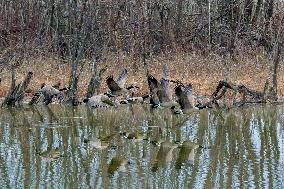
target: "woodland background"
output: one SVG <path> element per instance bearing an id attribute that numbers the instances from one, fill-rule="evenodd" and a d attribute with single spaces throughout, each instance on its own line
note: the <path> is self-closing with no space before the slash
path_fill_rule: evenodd
<path id="1" fill-rule="evenodd" d="M 279 0 L 124 0 L 1 0 L 0 5 L 0 77 L 2 81 L 0 92 L 0 96 L 4 96 L 8 91 L 12 78 L 21 78 L 29 71 L 34 71 L 34 78 L 31 84 L 31 91 L 37 90 L 42 82 L 49 83 L 59 82 L 71 86 L 77 82 L 74 87 L 78 89 L 79 95 L 84 95 L 90 79 L 101 70 L 102 79 L 111 74 L 116 74 L 124 68 L 129 69 L 129 83 L 140 85 L 142 90 L 146 90 L 147 86 L 145 74 L 145 67 L 158 77 L 164 64 L 168 65 L 171 77 L 185 82 L 192 82 L 195 92 L 203 95 L 210 94 L 220 79 L 244 84 L 257 89 L 262 89 L 266 79 L 273 79 L 273 73 L 278 74 L 278 83 L 284 83 L 283 71 L 281 67 L 284 36 L 284 2 Z M 278 85 L 279 94 L 284 93 L 282 85 Z M 106 87 L 103 81 L 101 88 L 102 90 Z"/>

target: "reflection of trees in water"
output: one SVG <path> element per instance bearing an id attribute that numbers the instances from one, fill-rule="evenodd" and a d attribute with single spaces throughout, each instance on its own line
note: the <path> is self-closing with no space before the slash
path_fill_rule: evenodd
<path id="1" fill-rule="evenodd" d="M 258 188 L 268 187 L 275 187 L 278 182 L 277 178 L 281 172 L 280 160 L 281 156 L 279 148 L 283 134 L 283 128 L 280 124 L 282 121 L 280 117 L 282 109 L 278 110 L 273 107 L 257 107 L 224 111 L 216 110 L 206 110 L 190 115 L 174 115 L 168 110 L 159 110 L 150 114 L 148 108 L 137 106 L 132 106 L 128 108 L 113 108 L 102 110 L 96 110 L 80 107 L 63 107 L 51 106 L 20 109 L 0 109 L 0 154 L 1 178 L 0 183 L 4 188 L 14 187 L 18 185 L 39 187 L 45 184 L 50 187 L 103 187 L 114 186 L 118 187 L 132 185 L 134 181 L 141 186 L 160 187 L 199 188 L 197 187 L 215 188 L 232 186 L 244 188 L 254 185 Z M 131 162 L 125 173 L 119 173 L 109 177 L 107 169 L 112 157 L 122 156 Z M 144 132 L 148 140 L 136 141 L 124 138 L 119 132 L 133 132 L 135 131 Z M 193 141 L 208 148 L 202 149 L 197 149 L 192 152 L 191 148 L 176 148 L 175 144 L 180 144 L 184 141 Z M 51 152 L 58 149 L 63 156 L 49 161 L 41 157 L 40 153 Z M 94 148 L 88 140 L 95 139 L 109 143 L 105 149 Z M 161 141 L 162 146 L 151 145 L 152 140 Z"/>
<path id="2" fill-rule="evenodd" d="M 265 108 L 262 113 L 258 108 L 248 108 L 241 111 L 237 110 L 226 112 L 214 112 L 213 117 L 215 127 L 213 132 L 215 136 L 212 139 L 211 144 L 213 144 L 210 156 L 210 163 L 208 167 L 205 187 L 210 188 L 216 187 L 218 188 L 222 188 L 226 186 L 232 186 L 244 188 L 254 185 L 259 188 L 262 188 L 267 185 L 262 185 L 264 180 L 269 179 L 269 185 L 273 186 L 273 181 L 274 173 L 278 173 L 279 159 L 279 145 L 277 142 L 278 137 L 277 130 L 277 109 Z M 257 145 L 260 145 L 260 152 L 257 152 Z M 265 171 L 263 167 L 267 167 Z"/>

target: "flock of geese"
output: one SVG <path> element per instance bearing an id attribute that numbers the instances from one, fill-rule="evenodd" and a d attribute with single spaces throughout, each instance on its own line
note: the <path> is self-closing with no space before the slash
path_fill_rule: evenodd
<path id="1" fill-rule="evenodd" d="M 112 74 L 106 78 L 106 83 L 109 89 L 107 92 L 99 94 L 94 94 L 89 98 L 85 98 L 83 101 L 86 105 L 95 108 L 104 108 L 112 106 L 116 106 L 120 104 L 129 104 L 148 103 L 153 108 L 157 108 L 161 107 L 166 108 L 170 108 L 173 112 L 177 114 L 184 113 L 189 113 L 194 109 L 198 109 L 198 105 L 195 105 L 195 97 L 192 91 L 192 86 L 190 83 L 186 85 L 180 82 L 175 82 L 174 97 L 172 94 L 172 90 L 170 87 L 170 82 L 174 82 L 174 81 L 168 79 L 165 70 L 161 79 L 157 80 L 152 74 L 148 74 L 147 78 L 149 89 L 149 94 L 139 97 L 130 97 L 129 94 L 131 90 L 140 88 L 132 85 L 127 87 L 126 84 L 128 73 L 125 68 L 120 74 L 116 80 Z M 40 102 L 40 101 L 47 105 L 51 103 L 57 99 L 60 103 L 64 101 L 64 95 L 68 88 L 60 88 L 60 84 L 54 85 L 54 86 L 42 84 L 41 88 L 36 92 L 30 102 L 30 104 L 36 104 Z"/>
<path id="2" fill-rule="evenodd" d="M 95 108 L 105 108 L 122 104 L 137 104 L 148 103 L 152 109 L 161 108 L 167 108 L 171 109 L 173 113 L 179 114 L 186 113 L 184 114 L 190 113 L 196 109 L 200 109 L 201 106 L 195 105 L 196 98 L 193 94 L 191 83 L 184 85 L 183 83 L 169 80 L 164 70 L 163 77 L 159 80 L 149 73 L 147 76 L 149 91 L 146 95 L 139 97 L 130 97 L 131 90 L 139 88 L 133 85 L 127 87 L 126 84 L 128 73 L 126 69 L 124 69 L 116 80 L 112 74 L 105 79 L 109 90 L 107 92 L 99 94 L 94 94 L 89 98 L 85 98 L 83 101 L 87 106 Z M 173 161 L 173 150 L 179 148 L 179 154 L 175 166 L 176 169 L 180 169 L 183 164 L 187 162 L 193 164 L 195 152 L 198 148 L 204 148 L 204 147 L 193 142 L 189 141 L 178 142 L 180 141 L 173 142 L 161 140 L 155 140 L 149 142 L 160 147 L 151 166 L 151 171 L 155 172 L 165 164 Z M 53 86 L 42 84 L 41 88 L 35 93 L 29 104 L 35 104 L 42 102 L 47 105 L 57 100 L 62 103 L 65 99 L 65 92 L 69 90 L 68 88 L 61 88 L 59 83 Z M 96 138 L 84 139 L 84 143 L 88 143 L 93 147 L 99 149 L 104 149 L 109 147 L 111 140 L 115 137 L 122 135 L 124 138 L 136 140 L 150 140 L 139 132 L 128 133 L 122 132 L 120 133 L 115 133 L 103 138 Z M 110 176 L 114 174 L 114 172 L 124 170 L 129 162 L 127 159 L 122 156 L 116 156 L 112 158 L 107 170 L 107 171 Z M 42 157 L 52 158 L 54 159 L 60 157 L 59 149 L 54 151 L 39 153 Z M 173 90 L 170 86 L 170 82 L 176 83 Z"/>

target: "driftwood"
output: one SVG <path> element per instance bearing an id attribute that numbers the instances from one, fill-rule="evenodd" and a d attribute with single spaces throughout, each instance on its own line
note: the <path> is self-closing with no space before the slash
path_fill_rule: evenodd
<path id="1" fill-rule="evenodd" d="M 244 85 L 238 85 L 231 82 L 223 81 L 219 81 L 219 82 L 215 90 L 207 102 L 204 103 L 198 102 L 197 107 L 200 109 L 207 108 L 211 108 L 214 106 L 219 107 L 219 105 L 218 100 L 219 100 L 224 97 L 226 93 L 230 90 L 233 92 L 233 105 L 236 106 L 242 106 L 246 104 L 257 103 L 266 103 L 268 99 L 269 100 L 272 100 L 276 98 L 272 95 L 272 89 L 271 87 L 269 91 L 269 84 L 268 79 L 265 84 L 264 89 L 263 91 L 257 91 L 249 88 Z M 241 99 L 237 100 L 236 98 L 237 94 L 241 95 Z"/>
<path id="2" fill-rule="evenodd" d="M 268 87 L 268 81 L 266 81 L 263 91 L 257 91 L 249 88 L 244 85 L 237 85 L 231 82 L 223 81 L 219 81 L 218 85 L 217 85 L 216 89 L 210 98 L 210 101 L 204 104 L 200 105 L 203 108 L 207 107 L 211 107 L 214 105 L 219 106 L 218 102 L 226 93 L 229 90 L 233 91 L 233 104 L 237 106 L 241 106 L 248 103 L 266 103 L 268 99 L 273 99 L 273 95 L 270 95 L 271 89 L 269 92 Z M 242 95 L 241 96 L 240 102 L 236 100 L 236 95 L 238 94 Z"/>
<path id="3" fill-rule="evenodd" d="M 15 80 L 14 73 L 12 73 L 12 81 L 10 90 L 8 94 L 5 98 L 3 104 L 2 102 L 2 106 L 13 106 L 17 105 L 21 103 L 24 97 L 25 90 L 26 90 L 33 76 L 33 72 L 28 72 L 27 76 L 25 78 L 22 82 L 17 85 L 14 86 Z"/>

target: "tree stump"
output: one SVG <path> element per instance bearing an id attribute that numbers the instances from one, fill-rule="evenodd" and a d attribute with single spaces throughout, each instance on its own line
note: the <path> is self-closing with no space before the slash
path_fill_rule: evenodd
<path id="1" fill-rule="evenodd" d="M 28 72 L 27 76 L 25 78 L 22 82 L 17 85 L 13 86 L 15 82 L 15 78 L 13 76 L 12 79 L 14 81 L 12 81 L 10 90 L 8 94 L 5 98 L 3 104 L 2 102 L 2 106 L 13 106 L 21 104 L 23 100 L 25 91 L 27 88 L 33 76 L 33 72 Z"/>

